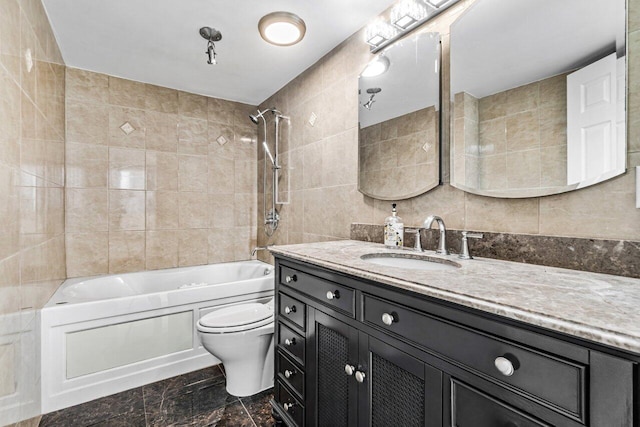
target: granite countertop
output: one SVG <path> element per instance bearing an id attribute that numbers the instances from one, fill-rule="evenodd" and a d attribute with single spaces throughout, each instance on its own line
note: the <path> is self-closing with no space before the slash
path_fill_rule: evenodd
<path id="1" fill-rule="evenodd" d="M 380 266 L 360 259 L 362 255 L 374 253 L 399 254 L 415 253 L 407 250 L 390 250 L 380 244 L 349 240 L 304 244 L 273 246 L 269 248 L 272 253 L 392 286 L 458 304 L 635 353 L 640 355 L 640 279 L 571 270 L 483 258 L 462 261 L 456 255 L 440 256 L 428 250 L 422 254 L 458 263 L 460 268 L 450 270 L 428 271 Z"/>

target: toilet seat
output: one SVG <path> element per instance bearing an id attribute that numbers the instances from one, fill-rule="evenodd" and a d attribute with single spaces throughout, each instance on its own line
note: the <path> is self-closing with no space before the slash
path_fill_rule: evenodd
<path id="1" fill-rule="evenodd" d="M 267 304 L 257 303 L 247 303 L 228 307 L 214 311 L 202 317 L 198 322 L 197 328 L 200 332 L 207 333 L 226 333 L 244 331 L 255 329 L 263 326 L 268 325 L 274 321 L 274 316 L 273 307 Z"/>

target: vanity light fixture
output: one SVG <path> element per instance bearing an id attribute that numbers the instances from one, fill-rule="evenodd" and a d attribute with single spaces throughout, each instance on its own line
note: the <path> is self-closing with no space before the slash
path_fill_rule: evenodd
<path id="1" fill-rule="evenodd" d="M 207 63 L 211 65 L 217 64 L 216 54 L 215 47 L 215 42 L 220 41 L 222 37 L 221 32 L 212 27 L 202 27 L 199 31 L 200 35 L 205 39 L 208 40 L 206 53 L 207 55 Z"/>
<path id="2" fill-rule="evenodd" d="M 443 5 L 449 1 L 450 0 L 424 0 L 424 1 L 426 4 L 435 8 L 439 8 Z"/>
<path id="3" fill-rule="evenodd" d="M 379 17 L 365 28 L 365 40 L 370 46 L 371 53 L 375 53 L 380 51 L 391 44 L 400 39 L 460 1 L 461 0 L 401 0 L 398 4 L 391 9 L 390 18 L 392 25 L 380 17 Z"/>
<path id="4" fill-rule="evenodd" d="M 385 73 L 388 69 L 390 65 L 389 59 L 383 54 L 378 56 L 367 65 L 361 74 L 362 77 L 373 77 L 378 76 Z"/>
<path id="5" fill-rule="evenodd" d="M 426 17 L 428 14 L 427 8 L 414 0 L 402 0 L 391 9 L 391 21 L 394 26 L 403 31 L 408 29 Z"/>
<path id="6" fill-rule="evenodd" d="M 306 32 L 306 24 L 300 17 L 292 13 L 283 11 L 276 11 L 268 14 L 262 17 L 258 23 L 258 27 L 261 37 L 267 42 L 277 46 L 290 46 L 296 44 L 302 40 Z"/>
<path id="7" fill-rule="evenodd" d="M 398 35 L 398 30 L 386 22 L 380 19 L 379 19 L 368 25 L 365 30 L 365 40 L 368 44 L 374 48 L 376 48 L 380 46 L 387 41 L 392 39 Z"/>

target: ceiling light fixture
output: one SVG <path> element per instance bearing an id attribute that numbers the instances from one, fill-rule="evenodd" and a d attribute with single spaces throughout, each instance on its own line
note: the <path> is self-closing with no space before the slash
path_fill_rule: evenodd
<path id="1" fill-rule="evenodd" d="M 428 14 L 427 8 L 414 0 L 403 0 L 393 7 L 391 11 L 391 21 L 393 25 L 403 31 L 408 29 L 426 17 Z"/>
<path id="2" fill-rule="evenodd" d="M 291 46 L 301 41 L 306 33 L 306 24 L 300 17 L 290 12 L 279 11 L 270 13 L 262 17 L 258 23 L 258 27 L 261 37 L 269 43 L 279 46 Z"/>
<path id="3" fill-rule="evenodd" d="M 367 65 L 361 74 L 362 77 L 373 77 L 378 76 L 386 72 L 390 66 L 390 62 L 388 58 L 382 54 L 381 54 L 368 64 Z"/>
<path id="4" fill-rule="evenodd" d="M 217 54 L 215 50 L 215 42 L 220 41 L 222 37 L 221 32 L 211 27 L 202 27 L 199 31 L 200 35 L 205 39 L 208 40 L 206 53 L 207 55 L 207 63 L 211 65 L 217 64 L 217 60 L 216 58 Z"/>
<path id="5" fill-rule="evenodd" d="M 380 88 L 375 87 L 377 88 L 370 88 L 365 91 L 369 94 L 371 94 L 369 100 L 362 106 L 368 110 L 372 110 L 371 109 L 373 105 L 376 101 L 374 99 L 375 95 L 381 92 L 383 90 Z"/>
<path id="6" fill-rule="evenodd" d="M 365 30 L 365 41 L 374 48 L 379 46 L 395 37 L 398 33 L 398 30 L 389 24 L 380 19 L 378 19 L 372 23 L 367 26 Z"/>

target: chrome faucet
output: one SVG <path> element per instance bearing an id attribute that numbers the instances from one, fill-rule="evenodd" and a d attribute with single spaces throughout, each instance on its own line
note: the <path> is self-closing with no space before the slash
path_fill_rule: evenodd
<path id="1" fill-rule="evenodd" d="M 423 224 L 423 228 L 430 229 L 434 220 L 437 222 L 439 228 L 440 234 L 438 248 L 436 251 L 436 254 L 448 255 L 449 253 L 447 249 L 446 242 L 446 229 L 445 224 L 441 217 L 432 215 L 425 220 Z"/>
<path id="2" fill-rule="evenodd" d="M 253 249 L 251 253 L 251 257 L 254 257 L 258 251 L 264 250 L 268 250 L 269 249 L 269 245 L 265 246 L 258 246 Z"/>
<path id="3" fill-rule="evenodd" d="M 461 248 L 460 254 L 457 256 L 461 259 L 473 259 L 469 251 L 468 240 L 470 238 L 479 239 L 483 238 L 483 233 L 473 233 L 466 231 L 461 232 L 462 237 Z"/>

